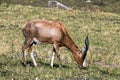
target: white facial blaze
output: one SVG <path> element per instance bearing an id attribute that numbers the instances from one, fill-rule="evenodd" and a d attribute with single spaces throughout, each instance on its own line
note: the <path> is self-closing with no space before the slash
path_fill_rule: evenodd
<path id="1" fill-rule="evenodd" d="M 37 64 L 35 60 L 33 50 L 30 54 L 31 57 L 33 62 L 34 66 L 37 67 Z"/>
<path id="2" fill-rule="evenodd" d="M 87 67 L 86 61 L 84 59 L 83 66 L 83 67 Z"/>
<path id="3" fill-rule="evenodd" d="M 85 59 L 84 58 L 83 67 L 87 67 L 87 64 Z M 86 52 L 85 51 L 85 47 L 84 47 L 81 49 L 82 53 Z"/>

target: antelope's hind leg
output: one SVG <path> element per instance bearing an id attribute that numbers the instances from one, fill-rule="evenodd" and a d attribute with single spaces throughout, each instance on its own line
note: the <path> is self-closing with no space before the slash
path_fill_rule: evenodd
<path id="1" fill-rule="evenodd" d="M 23 63 L 26 67 L 26 49 L 29 47 L 32 40 L 33 39 L 26 38 L 23 46 L 22 47 L 23 59 Z"/>
<path id="2" fill-rule="evenodd" d="M 30 46 L 29 47 L 28 52 L 29 52 L 33 62 L 34 66 L 37 67 L 37 64 L 35 59 L 33 50 L 35 45 L 33 42 L 32 42 Z"/>

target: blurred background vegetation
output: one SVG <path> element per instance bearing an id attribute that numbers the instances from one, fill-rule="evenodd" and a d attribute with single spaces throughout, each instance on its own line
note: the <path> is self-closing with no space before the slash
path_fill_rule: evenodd
<path id="1" fill-rule="evenodd" d="M 120 13 L 120 0 L 91 0 L 91 3 L 87 3 L 86 1 L 88 0 L 56 0 L 68 6 L 69 7 L 73 8 L 74 9 L 86 10 L 86 7 L 87 9 L 89 5 L 89 10 L 92 11 L 102 11 L 107 12 Z M 47 7 L 47 4 L 49 0 L 0 0 L 0 4 L 3 3 L 7 3 L 7 7 L 8 6 L 11 4 L 15 4 L 28 5 L 39 7 Z"/>

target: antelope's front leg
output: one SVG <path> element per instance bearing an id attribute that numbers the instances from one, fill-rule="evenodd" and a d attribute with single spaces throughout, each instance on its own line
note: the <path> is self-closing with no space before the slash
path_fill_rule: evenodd
<path id="1" fill-rule="evenodd" d="M 51 67 L 53 68 L 54 61 L 54 57 L 55 53 L 53 50 L 51 61 Z"/>
<path id="2" fill-rule="evenodd" d="M 59 66 L 61 69 L 62 66 L 60 56 L 60 54 L 56 53 L 58 61 Z"/>
<path id="3" fill-rule="evenodd" d="M 59 46 L 58 44 L 54 44 L 53 50 L 57 56 L 59 67 L 62 67 L 60 56 L 59 52 L 58 54 Z"/>

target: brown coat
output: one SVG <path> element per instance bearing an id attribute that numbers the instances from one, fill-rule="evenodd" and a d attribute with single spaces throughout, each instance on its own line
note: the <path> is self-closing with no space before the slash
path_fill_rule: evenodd
<path id="1" fill-rule="evenodd" d="M 26 23 L 23 29 L 23 34 L 25 38 L 25 42 L 23 47 L 22 48 L 24 54 L 25 49 L 29 47 L 30 45 L 34 40 L 35 38 L 38 42 L 42 43 L 55 44 L 56 46 L 56 54 L 58 54 L 59 47 L 65 46 L 66 47 L 71 51 L 74 57 L 76 62 L 77 62 L 80 67 L 83 67 L 83 62 L 86 56 L 86 55 L 89 45 L 88 37 L 86 37 L 86 46 L 85 46 L 86 48 L 83 52 L 81 48 L 78 48 L 78 47 L 71 38 L 67 32 L 66 28 L 65 27 L 62 23 L 58 21 L 54 21 L 40 20 L 33 20 L 35 21 L 30 21 Z M 58 58 L 59 64 L 61 64 L 59 59 Z M 25 61 L 24 57 L 23 55 L 23 60 Z"/>

